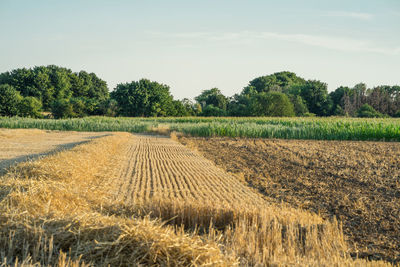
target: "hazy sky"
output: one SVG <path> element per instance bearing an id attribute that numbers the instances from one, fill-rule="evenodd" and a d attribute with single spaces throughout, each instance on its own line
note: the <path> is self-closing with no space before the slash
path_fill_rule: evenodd
<path id="1" fill-rule="evenodd" d="M 175 98 L 194 97 L 203 90 L 217 87 L 228 96 L 238 93 L 252 78 L 285 70 L 292 71 L 307 79 L 317 79 L 328 83 L 330 91 L 341 85 L 352 86 L 362 81 L 371 86 L 382 84 L 400 84 L 400 0 L 287 0 L 283 1 L 251 0 L 185 0 L 99 1 L 82 1 L 0 0 L 0 72 L 22 67 L 54 64 L 69 68 L 73 71 L 84 70 L 95 73 L 108 83 L 111 91 L 117 83 L 147 78 L 169 85 Z"/>

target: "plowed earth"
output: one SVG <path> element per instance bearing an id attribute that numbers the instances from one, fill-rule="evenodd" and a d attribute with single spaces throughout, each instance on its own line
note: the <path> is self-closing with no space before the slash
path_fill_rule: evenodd
<path id="1" fill-rule="evenodd" d="M 400 262 L 400 143 L 333 141 L 282 140 L 248 139 L 222 138 L 189 138 L 181 137 L 180 141 L 184 144 L 198 149 L 200 153 L 226 170 L 245 178 L 248 184 L 258 189 L 269 201 L 288 203 L 294 207 L 309 210 L 320 214 L 325 218 L 337 217 L 343 224 L 344 231 L 350 242 L 354 246 L 353 253 L 365 258 L 376 259 L 380 258 L 394 262 Z"/>
<path id="2" fill-rule="evenodd" d="M 85 132 L 69 132 L 47 131 L 33 129 L 29 130 L 25 129 L 0 129 L 0 175 L 4 174 L 7 168 L 19 162 L 37 158 L 62 149 L 68 149 L 88 141 L 94 138 L 106 135 L 105 133 Z"/>

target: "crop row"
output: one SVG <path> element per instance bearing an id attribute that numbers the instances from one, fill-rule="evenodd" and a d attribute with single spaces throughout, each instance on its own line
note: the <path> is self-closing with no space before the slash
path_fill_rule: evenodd
<path id="1" fill-rule="evenodd" d="M 123 202 L 128 203 L 146 202 L 153 199 L 172 199 L 180 201 L 190 201 L 207 202 L 212 200 L 216 203 L 223 203 L 226 205 L 250 205 L 264 203 L 259 197 L 239 182 L 232 176 L 228 175 L 214 165 L 209 161 L 199 156 L 180 144 L 168 138 L 158 138 L 150 136 L 135 136 L 133 143 L 126 144 L 127 156 L 127 161 L 125 167 L 121 169 L 119 176 L 119 185 L 120 196 Z"/>

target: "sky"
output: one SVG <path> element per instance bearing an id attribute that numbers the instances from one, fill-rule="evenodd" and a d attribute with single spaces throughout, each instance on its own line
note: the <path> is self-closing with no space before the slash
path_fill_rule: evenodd
<path id="1" fill-rule="evenodd" d="M 144 0 L 140 1 L 70 0 L 61 1 L 41 0 L 0 0 L 0 73 L 17 68 L 54 64 L 68 68 L 75 72 L 82 70 L 95 73 L 106 81 L 111 91 L 119 83 L 130 82 L 145 78 L 169 85 L 175 98 L 193 98 L 203 91 L 217 86 L 227 97 L 239 92 L 254 78 L 280 71 L 291 71 L 306 79 L 316 79 L 327 83 L 330 92 L 342 85 L 351 87 L 360 82 L 366 83 L 368 87 L 386 84 L 391 85 L 400 84 L 400 0 L 394 0 L 245 0 Z"/>

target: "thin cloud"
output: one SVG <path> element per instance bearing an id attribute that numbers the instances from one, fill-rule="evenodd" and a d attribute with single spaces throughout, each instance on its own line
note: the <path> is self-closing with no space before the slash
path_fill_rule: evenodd
<path id="1" fill-rule="evenodd" d="M 351 18 L 355 19 L 366 20 L 370 20 L 374 18 L 374 15 L 369 13 L 353 12 L 335 11 L 333 12 L 329 12 L 324 15 L 324 16 L 333 17 Z"/>
<path id="2" fill-rule="evenodd" d="M 391 11 L 390 13 L 395 16 L 400 16 L 400 11 Z"/>
<path id="3" fill-rule="evenodd" d="M 349 38 L 332 36 L 315 35 L 301 34 L 284 34 L 269 32 L 264 32 L 260 35 L 266 39 L 274 39 L 287 41 L 301 43 L 307 45 L 319 47 L 336 50 L 354 52 L 369 52 L 385 54 L 392 55 L 396 55 L 400 53 L 400 47 L 392 48 L 374 46 L 373 44 L 368 41 Z"/>
<path id="4" fill-rule="evenodd" d="M 383 47 L 375 45 L 370 41 L 344 37 L 321 35 L 299 34 L 289 34 L 273 32 L 256 32 L 244 31 L 242 32 L 228 32 L 224 33 L 210 32 L 197 32 L 175 33 L 167 33 L 153 32 L 149 34 L 154 37 L 165 39 L 165 38 L 190 42 L 194 41 L 199 42 L 209 42 L 221 44 L 232 44 L 249 45 L 261 42 L 267 40 L 274 40 L 297 43 L 312 46 L 340 51 L 355 52 L 361 52 L 376 53 L 390 55 L 400 55 L 400 47 Z"/>

